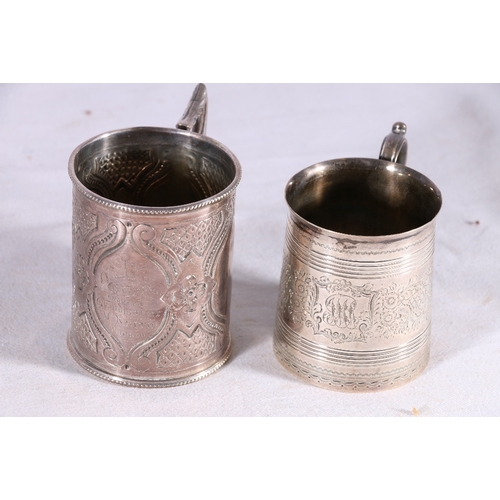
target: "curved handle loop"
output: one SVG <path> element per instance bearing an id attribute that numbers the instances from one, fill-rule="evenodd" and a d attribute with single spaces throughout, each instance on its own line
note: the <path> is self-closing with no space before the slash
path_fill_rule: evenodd
<path id="1" fill-rule="evenodd" d="M 201 134 L 205 134 L 206 130 L 207 111 L 208 103 L 207 90 L 204 84 L 200 83 L 196 87 L 185 111 L 176 126 L 177 129 L 185 130 Z"/>
<path id="2" fill-rule="evenodd" d="M 382 144 L 380 152 L 379 159 L 389 161 L 395 163 L 406 164 L 408 146 L 406 137 L 405 136 L 407 128 L 403 122 L 396 122 L 392 128 L 392 133 L 386 136 Z"/>

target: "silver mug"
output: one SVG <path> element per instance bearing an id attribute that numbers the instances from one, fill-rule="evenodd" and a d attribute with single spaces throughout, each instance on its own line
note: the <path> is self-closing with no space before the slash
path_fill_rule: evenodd
<path id="1" fill-rule="evenodd" d="M 288 183 L 285 194 L 289 209 L 274 344 L 275 355 L 284 367 L 303 380 L 317 386 L 340 391 L 375 391 L 398 386 L 412 380 L 425 369 L 430 352 L 431 300 L 435 221 L 442 204 L 440 190 L 427 177 L 405 165 L 407 153 L 406 126 L 398 121 L 383 142 L 379 159 L 350 158 L 330 160 L 313 165 L 296 174 Z"/>
<path id="2" fill-rule="evenodd" d="M 229 327 L 231 284 L 230 274 L 235 190 L 241 178 L 241 167 L 236 157 L 222 144 L 204 135 L 206 123 L 207 95 L 205 86 L 200 84 L 196 88 L 187 108 L 176 129 L 145 127 L 118 130 L 94 137 L 76 148 L 69 159 L 69 174 L 73 184 L 73 288 L 72 325 L 68 337 L 68 347 L 75 360 L 92 374 L 112 382 L 139 387 L 163 387 L 181 385 L 195 381 L 217 370 L 230 357 L 231 343 Z"/>

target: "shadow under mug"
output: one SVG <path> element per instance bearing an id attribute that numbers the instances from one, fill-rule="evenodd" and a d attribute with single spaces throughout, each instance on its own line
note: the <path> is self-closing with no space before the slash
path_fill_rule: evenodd
<path id="1" fill-rule="evenodd" d="M 313 165 L 296 174 L 288 183 L 285 194 L 289 210 L 274 343 L 275 354 L 284 367 L 305 381 L 321 387 L 343 391 L 375 391 L 398 386 L 411 380 L 423 371 L 429 359 L 430 345 L 432 272 L 435 220 L 442 203 L 440 191 L 427 177 L 404 165 L 407 153 L 406 126 L 398 121 L 383 142 L 379 159 L 350 158 L 330 160 Z"/>
<path id="2" fill-rule="evenodd" d="M 241 167 L 235 156 L 223 145 L 204 135 L 207 105 L 206 89 L 201 83 L 195 90 L 188 106 L 176 129 L 146 127 L 130 128 L 102 134 L 82 144 L 72 153 L 69 163 L 69 174 L 73 184 L 73 298 L 72 325 L 68 337 L 68 347 L 75 360 L 88 371 L 109 381 L 137 387 L 162 387 L 180 385 L 197 380 L 215 371 L 228 359 L 231 349 L 229 326 L 231 285 L 230 268 L 235 190 L 241 178 Z"/>

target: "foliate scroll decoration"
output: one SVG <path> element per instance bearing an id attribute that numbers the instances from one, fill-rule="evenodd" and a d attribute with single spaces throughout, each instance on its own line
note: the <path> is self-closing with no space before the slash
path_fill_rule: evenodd
<path id="1" fill-rule="evenodd" d="M 290 266 L 285 266 L 282 273 L 281 283 L 280 306 L 287 320 L 293 325 L 299 327 L 303 324 L 308 327 L 313 327 L 314 324 L 312 318 L 315 312 L 318 293 L 318 289 L 312 276 L 304 271 L 300 270 L 293 272 Z"/>
<path id="2" fill-rule="evenodd" d="M 117 219 L 112 218 L 108 219 L 103 218 L 102 223 L 106 226 L 104 230 L 90 238 L 89 239 L 84 248 L 86 264 L 94 274 L 95 268 L 103 257 L 117 250 L 125 243 L 126 239 L 127 230 L 123 222 Z"/>
<path id="3" fill-rule="evenodd" d="M 306 327 L 315 335 L 323 336 L 335 343 L 354 342 L 365 342 L 370 338 L 388 338 L 407 334 L 426 324 L 430 319 L 431 269 L 423 277 L 413 276 L 405 283 L 395 283 L 376 289 L 371 284 L 357 285 L 346 279 L 335 279 L 330 276 L 322 276 L 318 278 L 303 270 L 293 270 L 287 264 L 282 273 L 280 307 L 287 322 L 295 329 Z"/>
<path id="4" fill-rule="evenodd" d="M 82 230 L 79 222 L 77 234 L 87 232 L 86 239 L 79 239 L 74 249 L 73 275 L 74 295 L 73 330 L 73 343 L 95 363 L 118 370 L 126 375 L 182 371 L 227 348 L 227 271 L 225 266 L 229 250 L 227 243 L 232 225 L 233 204 L 231 198 L 224 207 L 204 219 L 190 219 L 182 225 L 148 224 L 106 216 L 102 211 L 97 213 L 95 228 Z"/>
<path id="5" fill-rule="evenodd" d="M 195 329 L 199 327 L 200 321 L 202 318 L 201 312 L 204 307 L 210 300 L 216 286 L 216 282 L 209 276 L 205 276 L 199 280 L 195 275 L 190 275 L 181 280 L 169 290 L 167 300 L 179 321 L 178 330 L 188 337 L 192 336 Z"/>
<path id="6" fill-rule="evenodd" d="M 220 312 L 221 300 L 225 302 L 225 291 L 221 290 L 220 280 L 226 279 L 215 274 L 215 265 L 220 259 L 231 228 L 233 204 L 230 200 L 224 209 L 205 219 L 177 227 L 164 229 L 160 241 L 161 245 L 176 255 L 181 269 L 176 281 L 169 289 L 165 299 L 175 320 L 174 336 L 156 352 L 158 368 L 179 369 L 182 358 L 187 363 L 193 363 L 211 355 L 223 346 L 223 335 L 227 328 L 227 316 Z M 194 264 L 196 264 L 196 273 L 192 270 Z"/>
<path id="7" fill-rule="evenodd" d="M 220 318 L 215 315 L 212 302 L 218 284 L 212 277 L 201 274 L 191 274 L 184 277 L 180 276 L 177 281 L 167 292 L 164 299 L 169 306 L 171 325 L 171 333 L 162 344 L 155 347 L 157 368 L 183 369 L 180 363 L 182 359 L 187 363 L 194 363 L 210 355 L 222 346 L 222 338 L 226 325 L 226 318 Z M 217 317 L 215 324 L 208 319 Z"/>
<path id="8" fill-rule="evenodd" d="M 374 305 L 374 315 L 377 319 L 374 329 L 377 336 L 382 336 L 386 338 L 394 336 L 404 335 L 410 331 L 414 331 L 430 321 L 432 277 L 432 268 L 425 275 L 420 278 L 414 275 L 407 283 L 394 283 L 378 291 Z"/>

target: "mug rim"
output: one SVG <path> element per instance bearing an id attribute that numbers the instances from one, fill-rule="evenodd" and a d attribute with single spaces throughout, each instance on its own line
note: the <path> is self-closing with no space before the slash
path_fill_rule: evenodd
<path id="1" fill-rule="evenodd" d="M 88 199 L 109 208 L 132 213 L 151 215 L 159 215 L 179 213 L 193 211 L 218 202 L 226 198 L 235 191 L 241 179 L 241 166 L 236 156 L 226 146 L 206 135 L 180 129 L 146 126 L 140 126 L 113 130 L 95 136 L 85 141 L 75 148 L 69 157 L 68 168 L 69 176 L 75 188 Z M 144 206 L 119 202 L 102 196 L 92 191 L 83 184 L 75 173 L 75 158 L 84 148 L 99 140 L 116 135 L 139 132 L 142 131 L 153 132 L 186 137 L 207 143 L 221 150 L 229 157 L 235 168 L 235 175 L 230 184 L 216 194 L 198 201 L 186 204 L 163 207 L 159 206 Z"/>
<path id="2" fill-rule="evenodd" d="M 317 229 L 320 232 L 331 235 L 341 235 L 342 237 L 355 238 L 359 241 L 378 242 L 385 241 L 389 238 L 394 239 L 406 238 L 423 230 L 427 227 L 434 223 L 442 207 L 442 196 L 441 192 L 434 182 L 425 175 L 418 171 L 401 163 L 397 163 L 386 160 L 373 158 L 350 157 L 346 158 L 340 158 L 322 161 L 311 165 L 294 174 L 287 183 L 285 189 L 285 200 L 290 210 L 294 216 L 307 225 Z M 383 169 L 395 170 L 411 174 L 419 183 L 429 186 L 434 192 L 437 202 L 437 209 L 433 217 L 427 222 L 407 231 L 390 233 L 382 235 L 365 235 L 349 233 L 345 233 L 326 228 L 309 221 L 301 215 L 291 206 L 289 197 L 293 184 L 308 173 L 312 177 L 317 177 L 317 171 L 322 171 L 340 166 L 343 162 L 357 162 L 360 168 L 368 170 L 375 168 Z"/>

